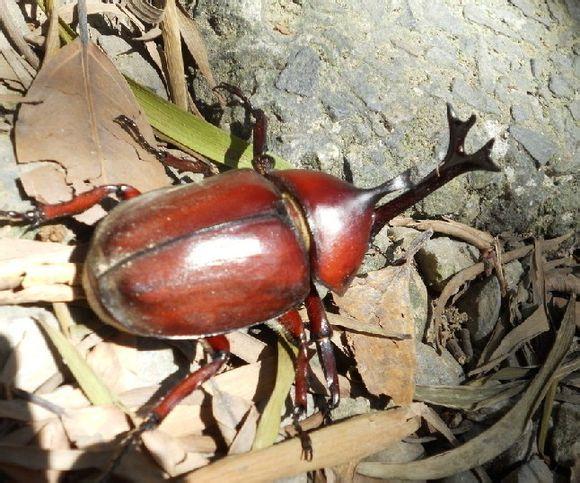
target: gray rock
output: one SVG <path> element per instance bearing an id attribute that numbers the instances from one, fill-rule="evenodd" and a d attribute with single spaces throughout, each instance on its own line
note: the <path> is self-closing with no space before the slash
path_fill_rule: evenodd
<path id="1" fill-rule="evenodd" d="M 521 279 L 524 272 L 522 265 L 518 260 L 515 260 L 503 266 L 504 275 L 508 290 L 511 291 L 515 291 Z"/>
<path id="2" fill-rule="evenodd" d="M 512 118 L 518 123 L 528 120 L 532 115 L 532 110 L 530 106 L 526 104 L 521 104 L 514 104 L 511 108 Z"/>
<path id="3" fill-rule="evenodd" d="M 530 0 L 510 0 L 510 4 L 511 3 L 520 9 L 525 16 L 540 22 L 546 26 L 551 26 L 553 22 L 550 21 L 550 17 L 542 10 L 537 8 L 537 6 Z"/>
<path id="4" fill-rule="evenodd" d="M 539 58 L 533 58 L 530 60 L 531 68 L 532 73 L 537 80 L 541 79 L 542 75 L 547 71 L 548 65 L 547 60 L 541 57 Z"/>
<path id="5" fill-rule="evenodd" d="M 478 250 L 466 243 L 456 241 L 446 237 L 440 237 L 438 238 L 429 240 L 418 252 L 416 257 L 420 271 L 425 279 L 428 286 L 438 291 L 442 290 L 445 284 L 449 278 L 458 272 L 472 265 L 478 261 L 479 255 Z"/>
<path id="6" fill-rule="evenodd" d="M 162 98 L 167 99 L 167 93 L 164 84 L 156 70 L 153 67 L 150 61 L 146 60 L 138 50 L 122 38 L 116 35 L 99 35 L 97 42 L 121 72 L 134 80 L 140 84 L 150 89 Z"/>
<path id="7" fill-rule="evenodd" d="M 569 108 L 572 115 L 575 121 L 580 121 L 580 100 L 575 100 L 570 104 Z"/>
<path id="8" fill-rule="evenodd" d="M 462 99 L 470 105 L 479 110 L 496 114 L 500 114 L 500 110 L 496 101 L 482 92 L 472 87 L 460 78 L 456 78 L 452 85 L 452 93 Z"/>
<path id="9" fill-rule="evenodd" d="M 510 133 L 540 165 L 543 165 L 550 161 L 556 154 L 558 150 L 557 146 L 549 139 L 541 133 L 530 129 L 515 125 L 510 127 Z"/>
<path id="10" fill-rule="evenodd" d="M 440 356 L 436 350 L 427 344 L 416 343 L 417 361 L 417 371 L 415 381 L 417 385 L 459 385 L 465 378 L 464 372 L 461 366 L 447 350 L 443 350 Z"/>
<path id="11" fill-rule="evenodd" d="M 282 71 L 276 82 L 276 87 L 285 91 L 303 96 L 311 96 L 315 91 L 318 85 L 320 62 L 318 54 L 309 47 L 303 47 L 291 56 L 286 66 Z"/>
<path id="12" fill-rule="evenodd" d="M 339 420 L 352 417 L 353 416 L 367 413 L 371 410 L 369 398 L 361 397 L 354 398 L 346 397 L 342 397 L 338 406 L 332 410 L 331 415 L 333 420 Z"/>
<path id="13" fill-rule="evenodd" d="M 580 455 L 580 406 L 568 403 L 562 403 L 556 411 L 551 439 L 554 459 L 558 464 L 566 466 L 573 466 Z"/>
<path id="14" fill-rule="evenodd" d="M 521 28 L 521 25 L 518 29 L 518 24 L 511 24 L 502 22 L 498 16 L 499 10 L 495 8 L 493 13 L 491 12 L 489 7 L 483 4 L 469 3 L 464 8 L 464 14 L 467 19 L 480 25 L 488 28 L 495 32 L 511 37 L 517 37 L 518 32 Z"/>
<path id="15" fill-rule="evenodd" d="M 570 84 L 565 77 L 561 75 L 555 74 L 550 77 L 549 88 L 555 95 L 559 97 L 563 97 L 567 98 L 573 96 L 574 90 Z"/>
<path id="16" fill-rule="evenodd" d="M 457 307 L 461 312 L 465 312 L 468 316 L 467 326 L 470 332 L 472 340 L 475 344 L 483 342 L 492 331 L 496 324 L 499 314 L 501 306 L 501 293 L 499 283 L 494 275 L 483 280 L 473 283 L 462 297 L 458 300 Z"/>
<path id="17" fill-rule="evenodd" d="M 542 460 L 536 457 L 514 470 L 505 477 L 502 481 L 502 483 L 548 483 L 556 481 L 548 465 Z"/>

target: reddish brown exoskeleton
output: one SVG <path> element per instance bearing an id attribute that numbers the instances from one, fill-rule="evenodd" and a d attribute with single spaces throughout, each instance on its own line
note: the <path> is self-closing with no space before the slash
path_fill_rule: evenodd
<path id="1" fill-rule="evenodd" d="M 296 366 L 296 411 L 299 415 L 306 407 L 308 361 L 307 352 L 308 341 L 297 308 L 305 303 L 312 341 L 316 344 L 330 394 L 330 407 L 337 406 L 339 399 L 338 379 L 330 337 L 332 331 L 314 281 L 341 295 L 346 290 L 361 264 L 371 236 L 395 216 L 460 174 L 475 170 L 500 171 L 490 157 L 493 139 L 474 154 L 464 154 L 464 139 L 476 120 L 459 121 L 448 106 L 450 140 L 447 155 L 438 167 L 417 183 L 412 182 L 409 170 L 373 189 L 360 189 L 329 174 L 298 169 L 275 171 L 270 157 L 265 154 L 266 120 L 262 111 L 253 108 L 238 89 L 224 86 L 243 101 L 255 118 L 253 170 L 245 169 L 227 172 L 207 179 L 201 184 L 165 188 L 141 195 L 135 189 L 125 185 L 102 186 L 59 205 L 42 205 L 26 213 L 0 212 L 0 217 L 14 221 L 38 223 L 82 212 L 112 193 L 127 201 L 119 204 L 97 226 L 87 258 L 83 283 L 91 306 L 104 321 L 122 330 L 138 335 L 165 338 L 204 338 L 214 350 L 213 361 L 187 377 L 155 406 L 143 429 L 161 421 L 179 401 L 220 370 L 228 357 L 229 345 L 224 334 L 274 318 L 278 319 L 300 346 Z M 382 196 L 400 190 L 400 195 L 377 208 Z"/>

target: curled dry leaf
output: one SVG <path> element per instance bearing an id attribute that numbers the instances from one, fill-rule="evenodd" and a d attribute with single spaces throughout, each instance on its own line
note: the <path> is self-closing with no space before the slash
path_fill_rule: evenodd
<path id="1" fill-rule="evenodd" d="M 78 409 L 71 409 L 67 410 L 65 415 L 62 419 L 68 438 L 74 443 L 77 448 L 87 448 L 99 444 L 107 443 L 113 441 L 115 437 L 129 430 L 129 426 L 126 416 L 119 408 L 110 405 L 108 406 L 95 406 Z"/>
<path id="2" fill-rule="evenodd" d="M 350 344 L 354 353 L 358 370 L 369 392 L 376 394 L 385 394 L 391 397 L 395 403 L 401 405 L 410 404 L 413 398 L 416 363 L 415 352 L 413 311 L 411 306 L 410 285 L 418 275 L 408 263 L 400 267 L 388 267 L 382 270 L 370 273 L 364 278 L 356 279 L 344 296 L 334 298 L 338 307 L 351 316 L 368 324 L 375 325 L 388 332 L 410 336 L 409 340 L 394 340 L 383 337 L 357 333 L 347 333 L 346 337 Z"/>
<path id="3" fill-rule="evenodd" d="M 44 203 L 53 203 L 70 199 L 73 194 L 83 192 L 100 185 L 114 183 L 127 183 L 144 192 L 169 184 L 163 167 L 153 156 L 136 143 L 126 131 L 113 121 L 118 115 L 125 114 L 136 122 L 141 133 L 151 144 L 155 143 L 152 131 L 136 102 L 126 82 L 103 52 L 93 44 L 84 45 L 77 40 L 63 48 L 42 67 L 26 95 L 43 101 L 38 104 L 21 106 L 15 129 L 15 142 L 18 161 L 22 163 L 50 162 L 23 175 L 21 179 L 26 193 Z M 78 216 L 79 220 L 89 223 L 94 221 L 104 213 L 99 206 Z"/>
<path id="4" fill-rule="evenodd" d="M 471 371 L 468 375 L 473 376 L 492 369 L 513 353 L 525 343 L 540 334 L 550 329 L 550 325 L 543 305 L 535 310 L 529 317 L 503 337 L 499 345 L 489 357 L 488 362 Z"/>
<path id="5" fill-rule="evenodd" d="M 222 436 L 228 447 L 235 439 L 242 422 L 253 404 L 248 400 L 219 389 L 218 385 L 209 380 L 205 385 L 212 388 L 213 395 L 212 400 L 212 415 L 217 422 Z M 241 385 L 245 382 L 240 381 Z"/>

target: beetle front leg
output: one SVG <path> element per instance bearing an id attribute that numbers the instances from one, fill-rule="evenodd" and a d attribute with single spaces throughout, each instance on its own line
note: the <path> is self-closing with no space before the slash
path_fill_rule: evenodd
<path id="1" fill-rule="evenodd" d="M 127 200 L 140 195 L 140 191 L 130 185 L 122 184 L 112 184 L 97 187 L 89 191 L 80 194 L 65 202 L 54 204 L 40 204 L 35 208 L 26 212 L 4 211 L 0 211 L 0 220 L 4 220 L 17 223 L 24 223 L 32 225 L 37 225 L 44 222 L 59 218 L 80 214 L 99 203 L 108 196 L 113 194 L 122 200 Z"/>
<path id="2" fill-rule="evenodd" d="M 253 152 L 252 166 L 260 174 L 265 175 L 273 169 L 275 164 L 274 160 L 270 155 L 266 154 L 267 148 L 267 118 L 263 110 L 254 108 L 249 100 L 238 87 L 225 83 L 221 83 L 213 89 L 222 89 L 239 98 L 243 106 L 255 120 L 252 134 Z"/>
<path id="3" fill-rule="evenodd" d="M 120 126 L 145 150 L 156 157 L 163 165 L 172 167 L 180 171 L 188 171 L 201 174 L 205 177 L 209 177 L 218 173 L 217 169 L 211 164 L 200 159 L 191 160 L 175 156 L 162 149 L 153 146 L 148 142 L 140 131 L 134 120 L 125 115 L 120 115 L 113 120 Z"/>
<path id="4" fill-rule="evenodd" d="M 327 386 L 330 393 L 330 400 L 329 407 L 332 409 L 338 406 L 340 398 L 338 378 L 334 351 L 331 344 L 332 328 L 328 320 L 322 301 L 314 284 L 312 283 L 310 292 L 305 301 L 306 308 L 310 322 L 311 337 L 317 345 L 318 353 L 325 377 Z"/>

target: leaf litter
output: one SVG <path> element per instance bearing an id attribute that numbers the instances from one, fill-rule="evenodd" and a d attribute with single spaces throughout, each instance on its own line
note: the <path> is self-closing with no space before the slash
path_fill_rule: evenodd
<path id="1" fill-rule="evenodd" d="M 343 365 L 340 376 L 345 404 L 361 395 L 374 401 L 375 410 L 316 430 L 324 418 L 313 408 L 304 425 L 310 432 L 315 454 L 311 463 L 300 459 L 301 445 L 296 437 L 273 445 L 284 436 L 280 429 L 293 376 L 292 358 L 286 350 L 274 353 L 268 330 L 261 330 L 260 339 L 248 334 L 231 334 L 234 359 L 225 371 L 179 405 L 158 429 L 142 436 L 149 454 L 131 450 L 121 462 L 116 474 L 143 482 L 178 476 L 197 481 L 228 477 L 229 481 L 281 478 L 311 470 L 345 465 L 353 472 L 391 478 L 432 478 L 479 466 L 518 439 L 548 388 L 550 402 L 558 396 L 558 387 L 577 367 L 577 358 L 565 359 L 575 324 L 571 301 L 560 317 L 553 309 L 545 252 L 557 248 L 564 239 L 525 245 L 507 252 L 489 234 L 446 220 L 406 220 L 393 223 L 454 236 L 480 249 L 482 261 L 451 279 L 435 302 L 430 322 L 437 335 L 437 319 L 455 303 L 454 295 L 472 281 L 493 271 L 502 279 L 501 267 L 508 261 L 533 256 L 533 311 L 518 320 L 518 311 L 510 311 L 500 337 L 490 340 L 478 367 L 470 367 L 473 377 L 461 386 L 415 386 L 415 345 L 422 337 L 414 334 L 415 307 L 409 297 L 409 286 L 420 276 L 412 266 L 413 252 L 409 253 L 401 266 L 389 267 L 357 279 L 344 298 L 334 297 L 338 314 L 329 314 Z M 159 367 L 153 377 L 141 378 L 140 342 L 134 337 L 91 336 L 93 329 L 102 330 L 72 313 L 64 335 L 58 332 L 58 323 L 44 311 L 34 316 L 16 316 L 31 333 L 15 331 L 1 355 L 2 382 L 8 389 L 8 397 L 0 401 L 0 416 L 27 423 L 0 435 L 0 464 L 4 472 L 55 477 L 72 468 L 107 468 L 119 437 L 140 420 L 137 410 L 152 402 L 175 372 L 193 370 L 205 361 L 200 350 L 191 351 L 186 359 L 174 346 L 146 351 L 165 355 L 157 359 Z M 107 123 L 112 113 L 74 116 L 75 108 L 60 115 L 65 123 L 84 122 L 92 136 L 68 166 L 38 148 L 28 155 L 21 148 L 23 162 L 51 161 L 43 174 L 48 193 L 36 192 L 34 175 L 22 182 L 45 201 L 68 199 L 73 190 L 80 191 L 113 175 L 104 145 L 115 145 L 138 163 L 126 169 L 139 178 L 148 155 L 124 132 Z M 2 303 L 20 303 L 17 294 L 29 290 L 25 302 L 69 302 L 84 305 L 77 274 L 82 267 L 69 248 L 55 250 L 51 244 L 19 245 L 29 240 L 10 241 L 10 252 L 1 251 L 0 274 Z M 456 446 L 447 412 L 452 411 L 460 420 L 481 409 L 492 410 L 501 401 L 515 401 L 512 408 L 483 434 L 446 452 L 410 463 L 392 464 L 359 461 L 414 434 L 424 435 L 418 424 L 421 415 Z M 84 57 L 78 46 L 69 48 L 70 63 L 62 58 L 48 70 L 47 80 L 27 95 L 57 91 L 56 106 L 72 102 L 61 80 L 76 76 L 91 89 L 100 89 L 93 69 L 103 68 L 98 54 L 86 52 L 92 76 L 80 75 L 70 66 Z M 514 363 L 524 350 L 534 354 L 534 341 L 547 336 L 552 349 L 538 371 Z M 135 105 L 129 113 L 145 137 L 153 142 L 152 133 Z M 30 127 L 25 123 L 15 129 L 26 137 L 38 128 L 46 138 L 49 126 Z M 50 289 L 69 288 L 66 296 L 51 298 Z M 26 389 L 34 396 L 26 399 L 16 390 L 10 395 L 10 386 Z M 411 401 L 431 403 L 441 415 Z M 2 321 L 16 315 L 18 307 L 8 309 Z M 104 68 L 104 76 L 113 78 L 117 80 L 110 68 Z M 320 367 L 312 361 L 313 376 Z M 44 333 L 38 329 L 38 320 L 43 321 Z M 48 410 L 44 400 L 59 410 Z M 74 74 L 61 76 L 70 68 Z"/>

